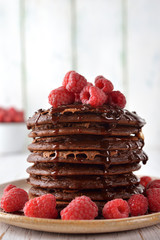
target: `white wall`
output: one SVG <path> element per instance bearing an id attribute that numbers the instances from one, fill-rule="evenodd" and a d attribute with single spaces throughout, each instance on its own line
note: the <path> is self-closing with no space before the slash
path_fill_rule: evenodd
<path id="1" fill-rule="evenodd" d="M 147 120 L 147 124 L 144 130 L 146 138 L 146 147 L 155 148 L 160 148 L 160 143 L 159 139 L 160 131 L 159 125 L 160 119 L 159 107 L 160 103 L 160 0 L 67 0 L 0 0 L 0 105 L 7 106 L 14 105 L 19 108 L 25 108 L 27 118 L 40 108 L 49 108 L 47 96 L 51 90 L 61 85 L 63 77 L 67 71 L 74 69 L 86 77 L 89 81 L 93 81 L 95 76 L 101 74 L 113 81 L 115 88 L 121 90 L 126 94 L 128 102 L 127 109 L 135 111 Z"/>

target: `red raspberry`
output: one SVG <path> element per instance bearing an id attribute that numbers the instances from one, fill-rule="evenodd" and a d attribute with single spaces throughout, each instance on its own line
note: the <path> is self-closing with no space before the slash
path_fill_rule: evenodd
<path id="1" fill-rule="evenodd" d="M 7 192 L 11 189 L 17 187 L 14 185 L 10 184 L 6 186 L 3 191 L 4 194 Z"/>
<path id="2" fill-rule="evenodd" d="M 91 220 L 95 218 L 98 214 L 98 208 L 96 204 L 88 197 L 84 196 L 80 196 L 82 197 L 77 197 L 69 203 L 69 205 L 60 212 L 61 218 L 64 220 Z"/>
<path id="3" fill-rule="evenodd" d="M 127 201 L 126 201 L 122 199 L 113 199 L 115 200 L 108 201 L 104 206 L 102 211 L 104 218 L 109 219 L 125 218 L 129 216 L 130 209 L 129 208 Z"/>
<path id="4" fill-rule="evenodd" d="M 133 216 L 143 215 L 147 212 L 148 208 L 148 201 L 146 197 L 144 195 L 140 194 L 136 194 L 132 196 L 131 197 L 128 202 L 129 208 L 130 206 L 130 210 L 131 216 Z"/>
<path id="5" fill-rule="evenodd" d="M 95 84 L 96 82 L 96 81 L 102 78 L 105 78 L 101 75 L 98 75 L 95 79 Z"/>
<path id="6" fill-rule="evenodd" d="M 0 108 L 0 122 L 4 122 L 4 117 L 6 113 L 6 111 L 2 108 Z"/>
<path id="7" fill-rule="evenodd" d="M 160 188 L 151 188 L 147 189 L 146 193 L 148 200 L 149 207 L 150 211 L 155 212 L 159 212 L 160 210 Z"/>
<path id="8" fill-rule="evenodd" d="M 71 72 L 68 72 L 65 76 L 62 84 L 69 92 L 80 93 L 83 88 L 87 85 L 87 80 L 81 75 L 74 71 L 69 71 Z"/>
<path id="9" fill-rule="evenodd" d="M 140 184 L 146 188 L 147 184 L 152 180 L 151 177 L 147 176 L 144 176 L 140 178 Z"/>
<path id="10" fill-rule="evenodd" d="M 76 71 L 70 71 L 66 73 L 64 78 L 63 81 L 62 85 L 65 86 L 68 84 L 68 80 L 71 73 Z"/>
<path id="11" fill-rule="evenodd" d="M 90 82 L 87 82 L 87 85 L 85 86 L 92 86 L 94 85 Z"/>
<path id="12" fill-rule="evenodd" d="M 80 98 L 83 104 L 89 104 L 94 107 L 101 106 L 105 103 L 107 97 L 105 93 L 100 89 L 94 86 L 88 86 L 84 87 L 84 88 L 80 94 Z"/>
<path id="13" fill-rule="evenodd" d="M 14 121 L 14 119 L 17 113 L 16 109 L 13 107 L 12 107 L 7 110 L 9 111 L 7 111 L 10 116 L 12 120 L 13 123 Z"/>
<path id="14" fill-rule="evenodd" d="M 148 189 L 151 188 L 160 188 L 160 179 L 156 179 L 158 180 L 153 180 L 149 182 L 146 188 Z"/>
<path id="15" fill-rule="evenodd" d="M 114 88 L 112 82 L 102 76 L 97 76 L 95 80 L 95 86 L 103 90 L 103 92 L 108 93 L 114 90 L 112 89 Z"/>
<path id="16" fill-rule="evenodd" d="M 24 210 L 25 217 L 26 216 L 30 217 L 47 218 L 55 218 L 57 217 L 56 202 L 56 197 L 51 194 L 46 194 L 39 197 L 37 197 L 28 201 L 25 205 L 23 210 Z"/>
<path id="17" fill-rule="evenodd" d="M 55 108 L 56 108 L 61 105 L 66 104 L 70 104 L 74 102 L 74 93 L 68 92 L 63 86 L 61 87 L 60 87 L 51 91 L 48 97 L 49 103 Z"/>
<path id="18" fill-rule="evenodd" d="M 77 102 L 81 103 L 80 97 L 80 93 L 75 93 L 75 102 Z M 93 84 L 89 82 L 88 81 L 86 86 L 93 86 Z"/>
<path id="19" fill-rule="evenodd" d="M 114 106 L 118 106 L 122 108 L 124 108 L 126 104 L 126 99 L 124 95 L 119 91 L 113 91 L 108 94 L 109 96 L 109 104 Z"/>
<path id="20" fill-rule="evenodd" d="M 12 117 L 7 109 L 5 112 L 4 118 L 3 116 L 3 121 L 7 123 L 8 122 L 13 122 Z"/>
<path id="21" fill-rule="evenodd" d="M 80 97 L 80 93 L 75 93 L 75 102 L 79 102 L 80 103 L 81 102 Z"/>
<path id="22" fill-rule="evenodd" d="M 17 211 L 22 210 L 25 204 L 28 200 L 28 196 L 27 192 L 20 188 L 17 188 L 15 187 L 11 189 L 2 196 L 1 201 L 1 208 L 6 212 L 13 212 Z"/>
<path id="23" fill-rule="evenodd" d="M 24 122 L 24 112 L 22 111 L 17 111 L 15 116 L 14 117 L 14 122 Z"/>

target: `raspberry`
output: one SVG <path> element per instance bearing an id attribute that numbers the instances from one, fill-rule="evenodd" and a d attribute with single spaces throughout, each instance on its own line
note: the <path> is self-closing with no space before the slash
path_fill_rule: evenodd
<path id="1" fill-rule="evenodd" d="M 87 82 L 87 85 L 85 86 L 92 86 L 94 85 L 90 82 Z"/>
<path id="2" fill-rule="evenodd" d="M 70 71 L 66 73 L 64 78 L 63 81 L 62 85 L 65 86 L 68 84 L 68 80 L 71 73 L 76 71 Z"/>
<path id="3" fill-rule="evenodd" d="M 94 107 L 98 106 L 102 106 L 105 102 L 107 98 L 106 94 L 100 89 L 94 86 L 88 86 L 84 87 L 84 88 L 80 94 L 80 98 L 83 104 L 89 104 Z"/>
<path id="4" fill-rule="evenodd" d="M 124 95 L 119 91 L 113 91 L 108 94 L 109 96 L 109 104 L 113 105 L 114 106 L 118 106 L 122 108 L 124 108 L 126 104 L 126 99 Z"/>
<path id="5" fill-rule="evenodd" d="M 96 82 L 96 81 L 102 78 L 105 78 L 101 75 L 98 75 L 95 79 L 95 84 Z"/>
<path id="6" fill-rule="evenodd" d="M 74 71 L 69 71 L 71 72 L 68 72 L 65 76 L 62 84 L 69 92 L 80 93 L 83 88 L 87 85 L 87 80 L 81 75 Z"/>
<path id="7" fill-rule="evenodd" d="M 25 205 L 23 210 L 24 210 L 25 217 L 26 216 L 30 217 L 47 218 L 55 218 L 57 217 L 56 202 L 56 197 L 51 194 L 46 194 L 39 197 L 37 197 L 28 201 Z"/>
<path id="8" fill-rule="evenodd" d="M 115 200 L 108 201 L 104 206 L 102 211 L 104 218 L 109 219 L 111 219 L 124 218 L 129 216 L 130 209 L 129 208 L 127 201 L 126 201 L 122 199 L 113 199 Z"/>
<path id="9" fill-rule="evenodd" d="M 114 90 L 112 89 L 114 88 L 112 82 L 102 76 L 97 76 L 95 80 L 95 86 L 103 90 L 103 92 L 108 93 Z"/>
<path id="10" fill-rule="evenodd" d="M 75 93 L 75 102 L 79 102 L 80 103 L 81 102 L 80 97 L 80 93 Z"/>
<path id="11" fill-rule="evenodd" d="M 151 177 L 147 176 L 144 176 L 140 178 L 140 184 L 146 188 L 147 184 L 152 180 Z"/>
<path id="12" fill-rule="evenodd" d="M 56 108 L 61 105 L 66 104 L 70 104 L 74 102 L 74 93 L 68 92 L 63 86 L 61 87 L 60 87 L 51 91 L 48 97 L 49 103 L 55 108 Z"/>
<path id="13" fill-rule="evenodd" d="M 13 212 L 17 211 L 22 210 L 25 204 L 28 200 L 28 196 L 27 192 L 20 188 L 17 188 L 15 187 L 11 189 L 2 196 L 1 203 L 1 208 L 6 212 Z"/>
<path id="14" fill-rule="evenodd" d="M 14 117 L 14 122 L 24 122 L 24 112 L 22 111 L 17 111 L 15 116 Z"/>
<path id="15" fill-rule="evenodd" d="M 80 196 L 82 197 L 77 197 L 69 203 L 69 205 L 60 212 L 61 218 L 64 220 L 91 220 L 95 218 L 98 214 L 98 208 L 96 204 L 88 197 L 84 196 Z"/>
<path id="16" fill-rule="evenodd" d="M 17 187 L 14 185 L 10 184 L 6 186 L 3 191 L 4 195 L 6 193 L 11 189 Z"/>
<path id="17" fill-rule="evenodd" d="M 80 97 L 80 93 L 75 93 L 75 102 L 81 103 Z M 93 86 L 93 84 L 89 82 L 88 81 L 86 86 Z"/>
<path id="18" fill-rule="evenodd" d="M 158 180 L 153 180 L 149 182 L 146 188 L 148 189 L 151 188 L 160 188 L 160 179 L 156 179 Z"/>
<path id="19" fill-rule="evenodd" d="M 3 118 L 3 121 L 7 123 L 8 122 L 12 122 L 12 120 L 13 122 L 12 117 L 6 109 L 5 114 Z"/>
<path id="20" fill-rule="evenodd" d="M 160 210 L 160 188 L 151 188 L 147 189 L 146 193 L 148 200 L 149 207 L 150 211 L 155 212 L 159 212 Z"/>
<path id="21" fill-rule="evenodd" d="M 13 123 L 14 121 L 14 119 L 17 113 L 17 112 L 14 107 L 10 107 L 12 108 L 9 108 L 7 112 L 11 118 L 12 120 Z"/>
<path id="22" fill-rule="evenodd" d="M 140 194 L 136 194 L 132 196 L 131 197 L 128 202 L 129 208 L 130 206 L 130 210 L 131 216 L 133 216 L 143 215 L 147 212 L 148 208 L 148 201 L 146 197 L 144 195 Z"/>
<path id="23" fill-rule="evenodd" d="M 6 113 L 6 111 L 2 108 L 0 108 L 0 122 L 4 122 L 4 117 Z"/>

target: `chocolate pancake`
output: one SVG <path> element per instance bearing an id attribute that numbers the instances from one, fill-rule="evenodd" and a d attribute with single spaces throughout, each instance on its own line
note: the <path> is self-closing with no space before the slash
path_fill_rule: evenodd
<path id="1" fill-rule="evenodd" d="M 144 143 L 143 139 L 136 137 L 109 137 L 95 136 L 85 135 L 85 139 L 83 135 L 73 135 L 71 136 L 63 136 L 39 138 L 35 139 L 27 148 L 31 151 L 35 151 L 56 150 L 107 150 L 127 150 L 142 149 Z"/>
<path id="2" fill-rule="evenodd" d="M 81 176 L 88 175 L 111 175 L 128 173 L 134 171 L 138 170 L 140 168 L 140 164 L 135 163 L 122 165 L 109 166 L 108 168 L 102 165 L 97 165 L 91 164 L 87 166 L 88 165 L 83 164 L 63 163 L 39 163 L 32 166 L 27 169 L 27 173 L 34 175 L 53 176 L 78 176 L 83 175 Z"/>
<path id="3" fill-rule="evenodd" d="M 27 181 L 32 185 L 38 187 L 45 188 L 50 189 L 48 188 L 57 189 L 72 189 L 76 190 L 81 189 L 104 189 L 114 187 L 126 186 L 133 185 L 139 183 L 139 179 L 132 173 L 127 173 L 129 174 L 118 175 L 98 176 L 84 176 L 82 182 L 82 177 L 80 176 L 58 176 L 55 178 L 54 176 L 30 175 L 30 177 Z"/>
<path id="4" fill-rule="evenodd" d="M 92 189 L 94 188 L 99 189 L 107 187 L 109 188 L 112 187 L 116 187 L 134 185 L 139 183 L 139 179 L 132 173 L 127 173 L 129 174 L 117 175 L 113 175 L 101 177 L 97 176 L 85 176 L 83 181 L 80 180 L 83 179 L 79 176 L 74 176 L 70 177 L 66 176 L 67 177 L 62 176 L 58 176 L 55 178 L 52 176 L 41 176 L 31 175 L 30 179 L 27 180 L 31 183 L 32 186 L 33 181 L 36 181 L 38 185 L 42 183 L 43 184 L 47 184 L 45 185 L 46 187 L 48 183 L 48 188 L 46 189 L 52 188 L 69 189 L 83 189 L 87 188 L 88 190 L 88 186 Z"/>
<path id="5" fill-rule="evenodd" d="M 62 162 L 67 163 L 96 164 L 100 164 L 108 166 L 109 165 L 125 164 L 143 161 L 144 164 L 148 160 L 147 156 L 142 150 L 128 151 L 58 151 L 58 153 L 55 149 L 55 151 L 48 151 L 40 152 L 42 151 L 36 152 L 35 152 L 29 155 L 27 161 L 31 163 L 53 163 Z"/>
<path id="6" fill-rule="evenodd" d="M 143 192 L 143 188 L 139 183 L 139 179 L 132 173 L 140 168 L 140 162 L 146 163 L 148 159 L 147 155 L 143 152 L 144 138 L 141 130 L 146 122 L 134 112 L 130 112 L 127 110 L 116 107 L 105 105 L 94 108 L 88 105 L 78 104 L 70 104 L 72 105 L 61 106 L 55 109 L 39 110 L 27 121 L 27 126 L 31 131 L 28 136 L 33 138 L 33 142 L 27 148 L 32 152 L 28 157 L 27 161 L 34 164 L 26 170 L 29 174 L 28 183 L 32 185 L 29 193 L 31 198 L 48 193 L 54 194 L 57 200 L 57 204 L 59 209 L 67 205 L 71 200 L 77 196 L 85 195 L 88 196 L 100 206 L 102 206 L 108 201 L 115 198 L 120 198 L 127 199 L 133 194 Z"/>
<path id="7" fill-rule="evenodd" d="M 136 126 L 140 128 L 144 126 L 145 122 L 145 120 L 139 117 L 136 113 L 137 112 L 129 112 L 128 110 L 113 106 L 105 105 L 95 108 L 92 107 L 88 105 L 78 104 L 73 104 L 71 105 L 67 105 L 61 106 L 55 109 L 52 108 L 47 110 L 43 110 L 41 109 L 36 112 L 32 117 L 28 119 L 27 124 L 28 129 L 29 129 L 36 125 L 49 124 L 49 123 L 53 124 L 54 123 L 55 124 L 63 122 L 89 122 L 110 123 L 114 123 L 124 125 Z"/>
<path id="8" fill-rule="evenodd" d="M 127 126 L 121 125 L 117 126 L 114 124 L 109 123 L 109 124 L 85 123 L 62 123 L 57 125 L 51 124 L 46 125 L 48 126 L 43 125 L 32 127 L 32 132 L 30 132 L 29 137 L 35 138 L 38 137 L 54 136 L 63 135 L 84 134 L 98 135 L 115 136 L 128 136 L 137 134 L 140 131 L 134 126 Z"/>
<path id="9" fill-rule="evenodd" d="M 130 198 L 131 195 L 136 194 L 143 193 L 143 187 L 139 185 L 133 185 L 130 187 L 125 187 L 127 188 L 121 187 L 107 189 L 107 191 L 103 189 L 89 190 L 69 190 L 71 191 L 64 190 L 50 189 L 44 190 L 40 188 L 36 188 L 32 187 L 29 192 L 30 194 L 38 196 L 45 194 L 50 193 L 54 195 L 58 201 L 70 201 L 76 197 L 76 196 L 80 196 L 85 195 L 91 198 L 92 200 L 97 201 L 106 201 L 106 202 L 112 199 L 119 198 L 127 199 Z"/>

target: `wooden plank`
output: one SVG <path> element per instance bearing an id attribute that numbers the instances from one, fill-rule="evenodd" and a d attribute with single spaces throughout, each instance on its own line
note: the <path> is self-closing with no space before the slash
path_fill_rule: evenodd
<path id="1" fill-rule="evenodd" d="M 146 239 L 159 240 L 160 238 L 160 228 L 156 226 L 152 226 L 152 227 L 140 229 L 139 232 L 142 238 L 142 240 Z M 160 226 L 159 224 L 158 226 Z"/>
<path id="2" fill-rule="evenodd" d="M 4 237 L 8 230 L 10 226 L 11 225 L 3 224 L 5 223 L 0 223 L 0 240 L 3 238 L 4 240 Z"/>
<path id="3" fill-rule="evenodd" d="M 10 227 L 8 229 L 2 237 L 2 240 L 11 240 L 9 239 L 16 240 L 28 240 L 28 239 L 32 240 L 41 239 L 42 233 L 43 232 L 34 231 L 30 230 L 17 227 L 7 225 L 5 225 Z M 0 226 L 1 228 L 1 224 L 0 222 Z"/>
<path id="4" fill-rule="evenodd" d="M 159 70 L 160 66 L 160 23 L 160 7 L 159 0 L 142 0 L 136 1 L 128 0 L 128 49 L 129 85 L 129 106 L 131 110 L 136 110 L 140 115 L 146 119 L 147 124 L 144 130 L 145 135 L 146 139 L 146 144 L 149 149 L 149 147 L 160 148 L 160 143 L 159 139 L 160 131 L 159 124 L 160 120 L 160 116 L 158 108 L 160 104 L 160 99 L 159 95 L 160 89 L 160 74 Z"/>
<path id="5" fill-rule="evenodd" d="M 112 80 L 115 86 L 115 89 L 123 90 L 122 75 L 123 75 L 122 68 L 122 33 L 121 29 L 122 23 L 122 15 L 121 17 L 122 10 L 121 5 L 121 1 L 117 0 L 93 0 L 91 4 L 91 0 L 77 0 L 76 10 L 77 14 L 77 69 L 82 75 L 86 76 L 87 80 L 93 82 L 95 77 L 98 75 L 103 75 Z"/>
<path id="6" fill-rule="evenodd" d="M 0 0 L 0 54 L 0 105 L 6 107 L 14 106 L 20 108 L 22 108 L 21 80 L 20 67 L 21 62 L 20 45 L 19 19 L 19 0 L 12 1 L 6 0 L 7 1 Z"/>
<path id="7" fill-rule="evenodd" d="M 48 104 L 48 95 L 52 89 L 61 86 L 63 78 L 66 72 L 71 69 L 71 61 L 72 57 L 71 50 L 71 11 L 70 0 L 26 0 L 26 13 L 25 11 L 26 18 L 26 58 L 27 80 L 28 116 L 32 115 L 34 111 L 40 108 L 47 108 L 51 105 Z"/>

